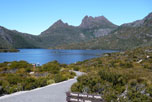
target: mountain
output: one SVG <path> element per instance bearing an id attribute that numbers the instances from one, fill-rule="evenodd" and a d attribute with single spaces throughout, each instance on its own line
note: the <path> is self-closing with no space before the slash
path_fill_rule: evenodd
<path id="1" fill-rule="evenodd" d="M 3 27 L 0 27 L 0 48 L 51 48 L 49 47 L 53 48 L 57 46 L 60 46 L 68 44 L 81 42 L 88 41 L 97 37 L 103 36 L 109 34 L 109 32 L 110 32 L 116 28 L 118 27 L 109 21 L 103 16 L 97 17 L 85 16 L 80 25 L 81 26 L 75 26 L 69 25 L 61 20 L 59 20 L 56 22 L 46 30 L 41 33 L 40 35 L 36 36 L 29 34 L 19 32 L 14 30 L 10 30 Z"/>
<path id="2" fill-rule="evenodd" d="M 14 30 L 10 30 L 5 28 L 1 26 L 0 27 L 0 49 L 5 48 L 35 48 L 39 47 L 39 43 L 41 40 L 39 37 L 32 35 L 24 33 L 20 33 L 20 32 Z"/>
<path id="3" fill-rule="evenodd" d="M 62 48 L 67 49 L 65 48 L 72 49 L 109 49 L 124 50 L 140 46 L 152 46 L 152 13 L 146 16 L 146 17 L 141 20 L 138 20 L 134 22 L 130 23 L 124 24 L 118 27 L 109 34 L 105 36 L 94 39 L 90 41 L 87 41 L 83 43 L 80 43 L 74 44 L 75 43 L 68 45 L 56 47 L 58 48 Z"/>
<path id="4" fill-rule="evenodd" d="M 93 39 L 94 38 L 106 35 L 110 33 L 110 32 L 118 27 L 119 26 L 115 25 L 108 20 L 108 19 L 103 16 L 95 17 L 89 16 L 85 16 L 82 21 L 82 22 L 79 27 L 83 33 L 88 35 L 92 35 Z"/>
<path id="5" fill-rule="evenodd" d="M 103 16 L 99 17 L 94 17 L 96 18 L 85 16 L 80 25 L 81 26 L 72 26 L 65 23 L 61 20 L 59 20 L 56 22 L 46 30 L 40 34 L 40 36 L 42 40 L 44 45 L 47 47 L 62 46 L 64 44 L 68 44 L 81 42 L 88 41 L 92 39 L 97 37 L 106 35 L 110 32 L 116 28 L 117 28 L 117 26 L 113 24 L 104 17 Z"/>
<path id="6" fill-rule="evenodd" d="M 50 27 L 46 30 L 40 34 L 41 39 L 43 40 L 43 44 L 48 48 L 49 47 L 53 47 L 59 45 L 70 43 L 74 42 L 78 42 L 86 39 L 85 38 L 84 36 L 81 36 L 81 33 L 79 29 L 73 26 L 68 25 L 68 24 L 63 22 L 62 20 L 59 20 L 56 22 Z"/>
<path id="7" fill-rule="evenodd" d="M 103 16 L 95 17 L 89 16 L 85 16 L 79 26 L 73 26 L 63 22 L 61 19 L 56 22 L 46 30 L 41 33 L 40 35 L 36 36 L 29 34 L 23 33 L 16 31 L 7 29 L 3 27 L 0 27 L 0 48 L 44 48 L 71 49 L 109 49 L 124 50 L 140 46 L 152 46 L 152 13 L 151 13 L 144 18 L 130 23 L 123 24 L 120 26 L 118 26 L 109 21 L 108 19 Z"/>
<path id="8" fill-rule="evenodd" d="M 106 18 L 103 16 L 95 17 L 89 16 L 85 16 L 82 21 L 82 22 L 79 27 L 82 28 L 87 29 L 100 28 L 113 28 L 118 27 L 112 23 Z"/>

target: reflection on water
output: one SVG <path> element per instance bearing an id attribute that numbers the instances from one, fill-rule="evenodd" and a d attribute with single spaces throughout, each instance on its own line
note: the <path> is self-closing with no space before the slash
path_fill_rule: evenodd
<path id="1" fill-rule="evenodd" d="M 15 61 L 24 60 L 30 63 L 35 63 L 44 64 L 51 61 L 56 60 L 61 63 L 67 64 L 74 63 L 78 61 L 82 61 L 88 59 L 89 59 L 100 56 L 104 53 L 107 53 L 116 52 L 112 50 L 58 50 L 42 49 L 20 49 L 20 52 L 14 53 L 0 53 L 0 62 L 9 61 Z"/>

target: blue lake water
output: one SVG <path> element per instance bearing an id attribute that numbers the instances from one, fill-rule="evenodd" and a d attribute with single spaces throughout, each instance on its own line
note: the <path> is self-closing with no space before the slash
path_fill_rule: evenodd
<path id="1" fill-rule="evenodd" d="M 30 63 L 37 63 L 41 64 L 41 65 L 51 61 L 57 60 L 60 63 L 65 64 L 69 64 L 84 60 L 93 58 L 101 56 L 104 53 L 108 53 L 115 52 L 117 51 L 109 50 L 59 50 L 43 49 L 20 49 L 20 52 L 14 53 L 0 53 L 0 63 L 7 61 L 8 62 L 13 61 L 17 61 L 24 60 Z"/>

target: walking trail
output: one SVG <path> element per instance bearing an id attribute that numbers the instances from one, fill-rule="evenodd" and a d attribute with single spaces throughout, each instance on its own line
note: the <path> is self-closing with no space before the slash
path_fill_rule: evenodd
<path id="1" fill-rule="evenodd" d="M 13 94 L 7 95 L 0 97 L 0 102 L 66 102 L 66 92 L 70 90 L 71 85 L 77 81 L 76 78 L 78 77 L 73 78 L 75 79 L 71 79 L 63 82 L 57 83 L 50 85 L 40 88 L 37 88 L 29 91 L 25 91 L 17 92 Z M 79 76 L 83 74 L 84 73 L 78 72 L 76 72 L 77 76 Z"/>

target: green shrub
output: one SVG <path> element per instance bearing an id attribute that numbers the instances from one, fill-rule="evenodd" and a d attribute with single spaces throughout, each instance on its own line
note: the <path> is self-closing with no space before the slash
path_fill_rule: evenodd
<path id="1" fill-rule="evenodd" d="M 47 85 L 55 83 L 55 81 L 51 79 L 49 80 L 47 80 Z"/>
<path id="2" fill-rule="evenodd" d="M 55 75 L 54 79 L 56 83 L 67 80 L 68 79 L 60 74 L 56 74 L 58 75 Z"/>
<path id="3" fill-rule="evenodd" d="M 100 70 L 98 74 L 100 75 L 101 79 L 108 81 L 112 83 L 114 84 L 112 85 L 118 85 L 116 84 L 125 85 L 127 81 L 127 77 L 126 77 L 123 75 L 119 74 L 115 72 L 110 72 L 110 70 L 101 70 L 101 72 Z"/>
<path id="4" fill-rule="evenodd" d="M 74 71 L 79 71 L 80 68 L 76 66 L 74 67 L 73 68 Z"/>
<path id="5" fill-rule="evenodd" d="M 12 61 L 9 67 L 12 69 L 15 68 L 32 68 L 32 65 L 28 63 L 25 61 L 18 61 L 20 62 L 15 61 L 13 63 Z"/>
<path id="6" fill-rule="evenodd" d="M 53 74 L 55 74 L 59 73 L 60 69 L 61 69 L 60 64 L 56 61 L 52 61 L 54 62 L 50 62 L 48 63 L 43 65 L 41 71 L 47 71 Z"/>

